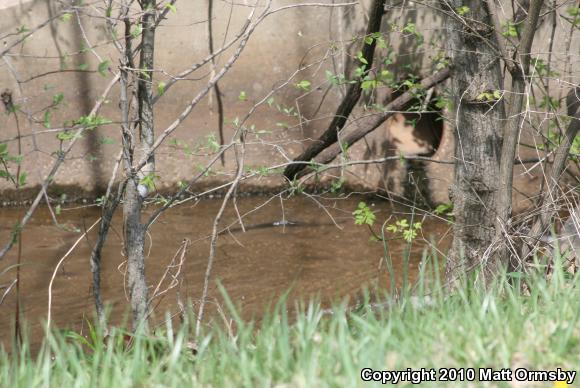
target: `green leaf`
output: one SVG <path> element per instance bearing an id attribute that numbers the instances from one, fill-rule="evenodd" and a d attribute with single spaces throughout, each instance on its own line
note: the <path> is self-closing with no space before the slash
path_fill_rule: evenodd
<path id="1" fill-rule="evenodd" d="M 362 52 L 358 52 L 356 58 L 362 63 L 366 65 L 368 65 L 368 62 L 366 58 L 364 58 Z"/>
<path id="2" fill-rule="evenodd" d="M 361 83 L 361 89 L 365 91 L 368 91 L 369 89 L 373 89 L 377 87 L 377 83 L 378 84 L 376 80 L 366 80 Z"/>
<path id="3" fill-rule="evenodd" d="M 57 134 L 57 139 L 62 141 L 66 141 L 70 140 L 74 138 L 74 133 L 70 131 L 65 131 Z"/>
<path id="4" fill-rule="evenodd" d="M 247 100 L 247 96 L 245 91 L 240 91 L 238 98 L 239 101 L 245 101 Z"/>
<path id="5" fill-rule="evenodd" d="M 82 116 L 78 119 L 74 121 L 73 122 L 74 125 L 80 125 L 86 127 L 86 129 L 92 129 L 99 126 L 103 125 L 110 124 L 112 121 L 102 117 L 100 116 L 91 115 L 87 116 Z"/>
<path id="6" fill-rule="evenodd" d="M 151 75 L 149 73 L 150 70 L 145 69 L 141 69 L 140 71 L 139 69 L 139 75 L 144 78 L 144 79 L 149 80 L 151 79 Z"/>
<path id="7" fill-rule="evenodd" d="M 78 69 L 82 71 L 86 71 L 88 68 L 89 67 L 88 64 L 84 63 L 83 63 L 78 66 Z"/>
<path id="8" fill-rule="evenodd" d="M 518 26 L 514 23 L 508 21 L 502 26 L 503 30 L 502 31 L 502 35 L 506 37 L 517 37 L 518 35 Z"/>
<path id="9" fill-rule="evenodd" d="M 355 68 L 355 76 L 356 78 L 360 78 L 360 77 L 364 76 L 366 70 L 366 66 L 362 65 L 364 66 L 362 66 Z"/>
<path id="10" fill-rule="evenodd" d="M 61 15 L 60 19 L 64 22 L 66 22 L 70 21 L 72 17 L 72 13 L 63 13 L 65 14 Z"/>
<path id="11" fill-rule="evenodd" d="M 99 72 L 101 76 L 106 76 L 106 72 L 109 68 L 109 65 L 110 61 L 108 60 L 106 60 L 99 63 L 98 68 L 98 72 Z"/>
<path id="12" fill-rule="evenodd" d="M 161 196 L 155 200 L 155 204 L 158 205 L 164 206 L 166 205 L 170 202 L 169 198 L 168 198 Z"/>
<path id="13" fill-rule="evenodd" d="M 137 24 L 131 32 L 131 36 L 134 38 L 136 38 L 142 34 L 143 29 L 141 24 Z"/>
<path id="14" fill-rule="evenodd" d="M 7 159 L 17 164 L 21 164 L 23 159 L 23 155 L 12 155 Z"/>
<path id="15" fill-rule="evenodd" d="M 333 193 L 336 193 L 340 191 L 343 186 L 345 181 L 344 178 L 341 177 L 340 179 L 333 180 L 331 183 L 330 191 Z"/>
<path id="16" fill-rule="evenodd" d="M 220 143 L 217 140 L 216 135 L 212 133 L 206 136 L 207 146 L 208 149 L 212 152 L 218 152 L 221 147 Z"/>
<path id="17" fill-rule="evenodd" d="M 53 105 L 56 106 L 60 104 L 64 99 L 64 97 L 63 93 L 58 93 L 54 95 L 52 101 Z"/>
<path id="18" fill-rule="evenodd" d="M 414 35 L 416 39 L 418 44 L 422 44 L 423 42 L 423 38 L 422 34 L 417 31 L 416 24 L 414 23 L 407 23 L 403 29 L 402 32 Z"/>
<path id="19" fill-rule="evenodd" d="M 176 6 L 174 4 L 168 3 L 164 6 L 169 9 L 173 12 L 176 13 L 177 9 L 176 11 Z"/>
<path id="20" fill-rule="evenodd" d="M 20 187 L 25 185 L 26 184 L 26 180 L 27 176 L 26 172 L 21 172 L 18 178 L 18 184 Z"/>
<path id="21" fill-rule="evenodd" d="M 165 93 L 166 83 L 162 81 L 158 83 L 157 88 L 158 95 L 161 96 Z"/>
<path id="22" fill-rule="evenodd" d="M 382 49 L 386 49 L 387 47 L 387 45 L 383 37 L 381 36 L 377 38 L 376 39 L 378 48 Z"/>
<path id="23" fill-rule="evenodd" d="M 470 10 L 471 9 L 467 6 L 461 6 L 456 9 L 456 12 L 461 16 L 463 16 L 467 14 Z"/>
<path id="24" fill-rule="evenodd" d="M 325 73 L 327 80 L 333 85 L 339 85 L 343 84 L 347 82 L 344 75 L 342 74 L 334 75 L 331 71 L 327 70 L 326 69 Z"/>
<path id="25" fill-rule="evenodd" d="M 355 225 L 367 225 L 372 226 L 376 220 L 376 216 L 374 212 L 369 208 L 365 202 L 359 202 L 357 210 L 353 211 L 352 215 L 353 214 L 355 218 Z"/>
<path id="26" fill-rule="evenodd" d="M 327 70 L 326 69 L 325 74 L 327 79 L 331 84 L 336 85 L 338 84 L 338 82 L 337 78 L 331 71 Z"/>
<path id="27" fill-rule="evenodd" d="M 415 238 L 417 236 L 417 232 L 415 230 L 411 229 L 408 229 L 403 231 L 403 238 L 408 242 L 412 242 Z"/>
<path id="28" fill-rule="evenodd" d="M 450 107 L 451 102 L 450 100 L 446 98 L 440 97 L 441 98 L 437 98 L 435 104 L 436 107 L 441 110 Z"/>
<path id="29" fill-rule="evenodd" d="M 403 219 L 396 222 L 396 223 L 399 227 L 403 228 L 407 228 L 409 226 L 408 223 L 407 219 Z"/>
<path id="30" fill-rule="evenodd" d="M 476 98 L 477 101 L 489 102 L 499 100 L 502 96 L 502 92 L 499 90 L 496 90 L 492 91 L 486 91 L 479 94 Z"/>
<path id="31" fill-rule="evenodd" d="M 96 197 L 95 204 L 99 206 L 103 206 L 106 202 L 106 196 L 104 195 L 97 198 Z"/>
<path id="32" fill-rule="evenodd" d="M 296 87 L 305 91 L 309 91 L 310 90 L 311 82 L 307 80 L 303 80 L 296 84 L 295 85 Z"/>
<path id="33" fill-rule="evenodd" d="M 159 177 L 153 173 L 150 173 L 146 175 L 139 181 L 140 184 L 145 185 L 148 189 L 150 191 L 154 191 L 155 189 L 155 180 L 160 178 Z"/>
<path id="34" fill-rule="evenodd" d="M 45 127 L 46 128 L 51 128 L 50 119 L 51 113 L 50 109 L 47 109 L 44 113 L 44 117 L 43 124 Z"/>
<path id="35" fill-rule="evenodd" d="M 572 8 L 568 8 L 566 12 L 571 16 L 580 16 L 580 8 L 576 7 L 570 7 Z"/>
<path id="36" fill-rule="evenodd" d="M 385 69 L 381 70 L 380 77 L 383 80 L 387 80 L 392 81 L 394 77 L 393 78 L 393 74 L 388 70 Z"/>
<path id="37" fill-rule="evenodd" d="M 558 72 L 551 70 L 550 66 L 543 59 L 536 57 L 531 61 L 533 66 L 534 66 L 535 71 L 541 76 L 558 76 L 559 74 Z"/>
<path id="38" fill-rule="evenodd" d="M 103 145 L 111 145 L 115 143 L 115 141 L 114 139 L 109 137 L 104 136 L 100 138 L 99 142 Z"/>
<path id="39" fill-rule="evenodd" d="M 443 215 L 448 213 L 452 211 L 453 209 L 453 204 L 451 203 L 443 203 L 441 204 L 440 204 L 435 208 L 434 213 L 438 215 Z"/>
<path id="40" fill-rule="evenodd" d="M 578 7 L 570 7 L 572 8 L 568 8 L 566 12 L 572 17 L 572 19 L 571 23 L 575 26 L 580 26 L 580 8 Z"/>
<path id="41" fill-rule="evenodd" d="M 402 31 L 406 33 L 415 34 L 417 33 L 416 26 L 416 24 L 414 23 L 407 23 L 403 29 Z"/>

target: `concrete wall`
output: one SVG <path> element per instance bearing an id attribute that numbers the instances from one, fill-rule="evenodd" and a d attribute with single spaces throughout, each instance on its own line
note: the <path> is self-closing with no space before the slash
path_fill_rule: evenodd
<path id="1" fill-rule="evenodd" d="M 65 72 L 39 77 L 42 73 L 75 68 L 87 63 L 88 69 L 95 70 L 100 62 L 90 50 L 79 51 L 88 46 L 74 15 L 69 21 L 56 20 L 34 34 L 22 47 L 15 48 L 0 69 L 0 88 L 12 90 L 16 102 L 31 118 L 19 117 L 21 133 L 27 136 L 23 143 L 25 154 L 23 169 L 30 172 L 28 180 L 30 187 L 38 184 L 48 171 L 60 144 L 54 133 L 30 135 L 44 131 L 42 109 L 49 106 L 55 93 L 64 93 L 65 104 L 51 114 L 51 127 L 58 127 L 89 112 L 111 78 L 111 74 Z M 285 81 L 302 63 L 319 61 L 328 49 L 328 36 L 320 35 L 320 26 L 328 26 L 331 10 L 319 8 L 297 9 L 271 15 L 257 28 L 248 45 L 235 65 L 220 83 L 225 106 L 225 117 L 228 122 L 245 115 L 251 107 L 275 86 Z M 207 56 L 206 1 L 189 1 L 178 4 L 178 13 L 172 13 L 157 31 L 156 68 L 164 70 L 154 75 L 154 82 L 164 81 Z M 67 186 L 72 185 L 91 191 L 103 186 L 109 178 L 120 143 L 119 125 L 108 125 L 87 133 L 55 178 L 54 184 Z M 292 157 L 301 147 L 299 143 L 287 144 L 290 140 L 297 140 L 314 133 L 325 124 L 323 119 L 314 125 L 296 126 L 297 120 L 267 106 L 258 109 L 248 122 L 259 130 L 271 131 L 262 144 L 250 144 L 247 162 L 249 166 L 267 165 L 285 160 L 282 152 L 274 146 L 282 143 L 286 155 Z M 157 131 L 161 131 L 183 111 L 189 102 L 207 83 L 210 70 L 207 65 L 168 91 L 155 107 L 155 122 Z M 192 147 L 197 143 L 204 143 L 208 135 L 217 135 L 217 111 L 214 97 L 212 107 L 206 97 L 171 137 Z M 14 4 L 2 10 L 3 33 L 12 32 L 22 25 L 30 28 L 39 24 L 58 11 L 53 1 L 36 0 Z M 162 177 L 161 187 L 174 185 L 177 180 L 189 177 L 209 158 L 192 156 L 165 145 L 157 155 L 158 168 Z M 226 41 L 238 33 L 250 11 L 249 7 L 235 6 L 231 13 L 226 3 L 216 2 L 214 13 L 219 16 L 214 23 L 216 47 L 220 47 L 228 28 Z M 108 39 L 102 20 L 82 17 L 83 29 L 98 55 L 117 67 L 118 56 Z M 308 118 L 324 91 L 317 89 L 295 102 L 303 93 L 297 87 L 288 86 L 275 96 L 278 105 L 297 108 Z M 119 121 L 118 92 L 115 88 L 99 115 L 115 121 Z M 0 122 L 2 140 L 17 136 L 13 116 L 1 115 Z M 301 72 L 293 82 L 320 77 L 329 64 L 322 62 L 320 66 Z M 337 101 L 337 94 L 331 91 L 318 115 L 329 116 Z M 231 48 L 218 59 L 221 66 L 234 53 Z M 234 160 L 228 156 L 224 171 L 231 172 Z M 233 125 L 226 124 L 226 140 L 233 134 Z M 239 101 L 238 96 L 244 90 L 248 101 Z M 259 185 L 271 184 L 272 179 L 260 179 Z M 115 139 L 115 144 L 104 144 L 102 139 Z M 275 123 L 287 123 L 291 128 L 287 130 Z M 6 182 L 0 182 L 2 190 L 11 186 Z M 10 142 L 10 149 L 15 152 L 16 142 Z M 85 12 L 98 13 L 89 7 Z"/>
<path id="2" fill-rule="evenodd" d="M 325 129 L 341 98 L 340 88 L 327 89 L 325 71 L 348 72 L 348 50 L 357 52 L 357 44 L 351 45 L 352 37 L 364 31 L 364 10 L 368 10 L 368 2 L 342 9 L 316 7 L 294 8 L 271 15 L 258 27 L 239 59 L 220 83 L 228 122 L 244 115 L 273 88 L 280 85 L 303 64 L 310 64 L 275 95 L 275 104 L 260 106 L 247 122 L 266 134 L 250 136 L 246 162 L 248 167 L 269 166 L 288 161 L 304 149 L 306 140 L 314 138 Z M 43 109 L 50 105 L 55 94 L 64 93 L 64 104 L 50 114 L 51 127 L 56 128 L 89 112 L 112 77 L 108 72 L 103 76 L 97 72 L 57 72 L 86 66 L 88 70 L 96 70 L 101 59 L 110 61 L 112 71 L 118 64 L 118 54 L 110 42 L 103 19 L 92 17 L 103 13 L 103 2 L 97 1 L 82 9 L 81 23 L 74 15 L 69 20 L 55 19 L 11 51 L 0 65 L 0 89 L 10 89 L 23 113 L 19 114 L 20 131 L 25 136 L 22 169 L 28 172 L 28 189 L 37 186 L 49 171 L 60 145 L 55 133 L 43 127 Z M 206 1 L 177 1 L 177 13 L 170 12 L 157 33 L 155 84 L 164 81 L 207 55 Z M 205 148 L 198 151 L 199 155 L 191 155 L 184 148 L 207 143 L 207 136 L 217 135 L 218 119 L 215 101 L 205 98 L 193 111 L 157 154 L 157 167 L 160 177 L 159 188 L 172 189 L 179 180 L 189 178 L 210 159 Z M 109 179 L 120 145 L 119 126 L 114 123 L 86 133 L 54 179 L 54 187 L 96 194 L 103 189 Z M 417 50 L 415 37 L 394 32 L 388 36 L 395 50 L 395 68 L 402 72 L 408 64 L 429 73 L 430 60 L 440 52 L 442 43 L 428 44 L 441 38 L 441 20 L 430 10 L 403 12 L 392 10 L 384 25 L 383 31 L 400 28 L 408 22 L 414 22 L 425 35 L 426 44 Z M 416 130 L 406 125 L 400 115 L 352 148 L 351 159 L 371 158 L 408 153 L 424 152 L 432 146 L 424 140 L 424 133 L 433 130 L 432 118 L 424 118 Z M 44 0 L 8 0 L 0 3 L 1 33 L 5 48 L 16 36 L 5 36 L 21 26 L 33 28 L 59 12 L 58 2 Z M 205 66 L 168 91 L 155 107 L 155 122 L 157 134 L 166 128 L 183 110 L 194 96 L 205 87 L 211 70 Z M 381 166 L 359 166 L 346 169 L 347 182 L 363 189 L 388 188 L 400 194 L 406 171 L 397 162 Z M 232 38 L 244 24 L 250 8 L 239 2 L 232 8 L 225 2 L 216 2 L 214 9 L 215 47 Z M 429 177 L 436 200 L 445 201 L 447 188 L 452 177 L 452 167 L 434 164 L 429 167 Z M 230 151 L 224 167 L 216 166 L 214 174 L 201 181 L 202 187 L 230 179 L 235 167 L 235 159 Z M 118 91 L 116 86 L 99 114 L 115 122 L 119 121 Z M 0 142 L 12 138 L 17 134 L 14 116 L 0 115 Z M 284 180 L 278 175 L 258 177 L 247 184 L 266 190 L 282 185 Z M 450 161 L 453 148 L 452 134 L 447 131 L 437 157 Z M 280 112 L 276 104 L 301 112 L 304 121 Z M 304 79 L 312 81 L 312 90 L 307 93 L 292 85 Z M 546 47 L 549 29 L 545 28 L 538 37 L 539 47 Z M 221 55 L 217 63 L 222 66 L 233 53 L 233 47 Z M 11 184 L 0 180 L 0 189 L 8 198 Z M 567 42 L 563 37 L 556 42 L 556 52 L 563 52 Z M 233 134 L 233 125 L 226 124 L 226 140 Z M 274 1 L 274 8 L 292 3 L 292 1 Z M 10 152 L 16 152 L 17 142 L 9 141 Z M 248 99 L 242 102 L 238 97 L 243 90 Z M 566 75 L 568 80 L 578 79 L 575 73 Z M 352 117 L 366 113 L 361 108 Z M 577 38 L 571 44 L 578 47 Z"/>

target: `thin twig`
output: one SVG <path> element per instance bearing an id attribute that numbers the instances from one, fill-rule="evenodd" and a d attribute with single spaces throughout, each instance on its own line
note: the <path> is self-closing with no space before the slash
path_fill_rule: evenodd
<path id="1" fill-rule="evenodd" d="M 49 283 L 48 294 L 48 303 L 47 326 L 47 332 L 50 328 L 51 322 L 52 298 L 52 289 L 53 283 L 59 268 L 67 257 L 72 253 L 77 246 L 85 237 L 101 220 L 101 218 L 99 218 L 77 239 L 65 254 L 58 262 L 54 270 Z"/>

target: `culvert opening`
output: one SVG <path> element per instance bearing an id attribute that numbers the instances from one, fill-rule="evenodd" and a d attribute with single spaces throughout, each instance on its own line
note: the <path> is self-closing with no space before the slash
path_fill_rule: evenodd
<path id="1" fill-rule="evenodd" d="M 433 157 L 442 143 L 444 131 L 443 111 L 437 107 L 437 95 L 432 91 L 428 97 L 422 96 L 411 102 L 407 107 L 408 111 L 395 114 L 389 121 L 388 137 L 383 144 L 384 156 L 408 156 L 406 160 L 387 161 L 383 167 L 384 188 L 387 192 L 410 202 L 415 206 L 431 207 L 433 204 L 429 181 L 426 168 L 428 161 L 412 159 L 413 156 Z"/>

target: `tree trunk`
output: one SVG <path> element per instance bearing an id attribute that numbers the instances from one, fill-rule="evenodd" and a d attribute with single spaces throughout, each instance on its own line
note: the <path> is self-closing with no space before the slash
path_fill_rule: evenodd
<path id="1" fill-rule="evenodd" d="M 499 164 L 501 145 L 500 122 L 505 116 L 502 101 L 482 101 L 481 93 L 485 92 L 493 94 L 501 86 L 501 74 L 500 63 L 494 49 L 485 43 L 483 39 L 493 39 L 490 17 L 484 2 L 473 0 L 452 0 L 445 3 L 453 10 L 463 6 L 469 7 L 469 16 L 475 21 L 467 25 L 451 16 L 447 18 L 446 26 L 448 34 L 448 53 L 452 60 L 453 70 L 451 86 L 455 99 L 454 103 L 456 123 L 455 140 L 455 155 L 457 159 L 454 175 L 454 182 L 448 191 L 454 205 L 455 220 L 453 241 L 446 268 L 446 277 L 448 282 L 453 283 L 464 274 L 483 265 L 483 275 L 497 270 L 497 265 L 487 251 L 492 244 L 495 234 L 494 223 L 495 217 L 493 212 L 496 207 L 496 194 L 499 187 L 505 182 L 498 182 Z"/>
<path id="2" fill-rule="evenodd" d="M 147 305 L 147 288 L 145 276 L 144 244 L 145 240 L 145 231 L 141 223 L 141 218 L 142 198 L 139 193 L 138 188 L 138 179 L 134 177 L 128 181 L 126 188 L 124 204 L 125 234 L 125 247 L 127 258 L 127 275 L 134 330 L 142 329 L 146 329 Z"/>
<path id="3" fill-rule="evenodd" d="M 139 121 L 141 148 L 143 155 L 148 154 L 152 148 L 154 141 L 153 83 L 155 32 L 156 27 L 155 18 L 155 0 L 144 0 L 142 3 L 142 9 L 144 13 L 141 19 L 142 29 L 142 37 L 138 78 L 138 91 Z M 142 177 L 154 173 L 155 169 L 154 156 L 152 153 L 139 175 Z M 139 189 L 143 197 L 147 196 L 149 188 L 148 185 L 140 184 Z"/>
<path id="4" fill-rule="evenodd" d="M 148 308 L 147 287 L 145 273 L 145 264 L 144 249 L 146 228 L 141 222 L 141 216 L 143 201 L 148 194 L 155 170 L 154 157 L 152 153 L 141 171 L 134 171 L 132 166 L 133 152 L 137 156 L 150 154 L 154 141 L 154 126 L 152 85 L 153 79 L 155 35 L 155 0 L 142 0 L 141 5 L 143 15 L 141 19 L 142 30 L 142 36 L 139 69 L 137 74 L 138 80 L 137 98 L 139 119 L 138 123 L 140 131 L 139 140 L 139 150 L 136 149 L 134 141 L 128 138 L 125 146 L 129 145 L 131 152 L 127 155 L 131 159 L 128 164 L 128 180 L 125 193 L 124 209 L 125 231 L 125 246 L 127 258 L 127 277 L 130 295 L 134 330 L 147 329 L 147 312 Z M 141 180 L 148 175 L 149 177 L 146 183 Z"/>
<path id="5" fill-rule="evenodd" d="M 92 275 L 93 287 L 93 293 L 98 321 L 101 328 L 106 330 L 106 320 L 103 302 L 101 292 L 101 259 L 102 249 L 109 231 L 114 213 L 120 201 L 120 196 L 106 196 L 105 203 L 102 212 L 100 228 L 97 240 L 92 250 L 90 260 L 90 266 Z"/>

